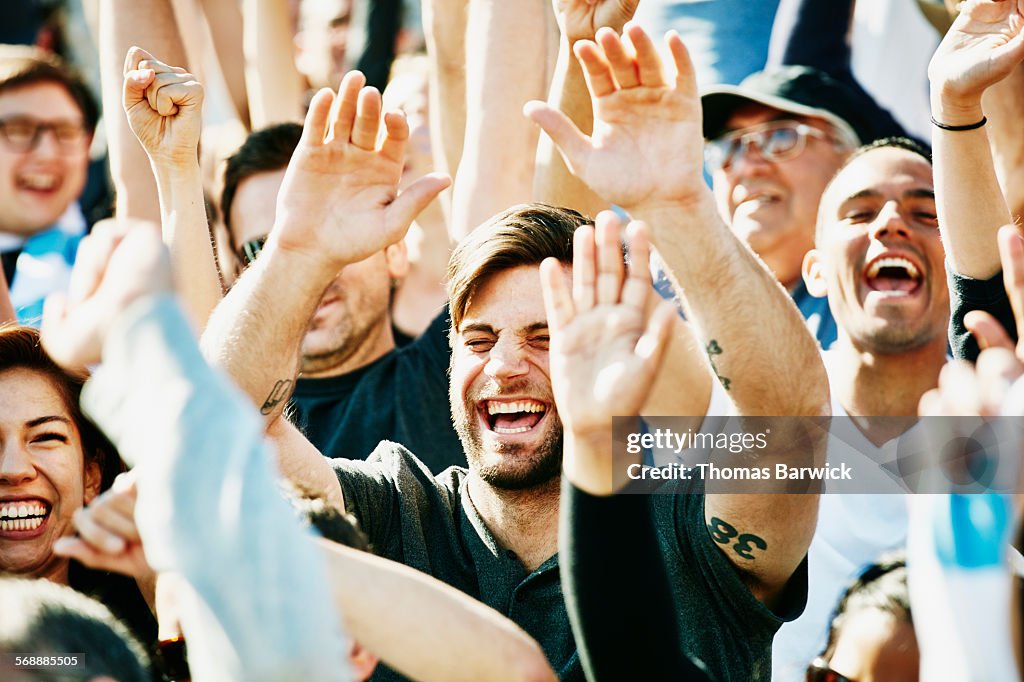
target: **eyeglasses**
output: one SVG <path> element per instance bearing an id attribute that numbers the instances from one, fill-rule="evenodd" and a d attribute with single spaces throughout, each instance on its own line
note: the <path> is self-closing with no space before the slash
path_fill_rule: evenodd
<path id="1" fill-rule="evenodd" d="M 84 142 L 87 136 L 84 126 L 80 123 L 66 120 L 60 121 L 48 122 L 25 116 L 18 116 L 0 119 L 0 134 L 10 149 L 19 153 L 25 153 L 34 150 L 38 145 L 44 133 L 51 131 L 61 152 L 66 153 L 78 152 L 82 150 Z"/>
<path id="2" fill-rule="evenodd" d="M 241 262 L 246 266 L 251 265 L 256 259 L 259 254 L 262 250 L 267 240 L 266 236 L 250 240 L 242 244 L 242 245 L 236 254 Z"/>
<path id="3" fill-rule="evenodd" d="M 806 682 L 855 682 L 830 668 L 829 663 L 824 658 L 819 656 L 811 662 L 806 671 Z"/>
<path id="4" fill-rule="evenodd" d="M 842 138 L 836 138 L 810 125 L 794 121 L 774 121 L 727 133 L 717 138 L 706 141 L 704 149 L 705 162 L 709 172 L 713 172 L 731 165 L 739 154 L 749 154 L 749 145 L 755 145 L 763 158 L 769 161 L 777 162 L 796 157 L 804 150 L 808 136 L 833 144 L 837 150 L 846 150 L 852 148 L 853 144 Z"/>

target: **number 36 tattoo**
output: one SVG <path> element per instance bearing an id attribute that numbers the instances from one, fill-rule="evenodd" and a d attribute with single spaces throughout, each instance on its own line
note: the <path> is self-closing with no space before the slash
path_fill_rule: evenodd
<path id="1" fill-rule="evenodd" d="M 719 544 L 730 545 L 732 550 L 739 556 L 748 560 L 755 560 L 754 550 L 767 550 L 767 544 L 764 539 L 756 535 L 746 533 L 741 534 L 730 524 L 716 517 L 713 517 L 707 527 L 712 539 Z"/>

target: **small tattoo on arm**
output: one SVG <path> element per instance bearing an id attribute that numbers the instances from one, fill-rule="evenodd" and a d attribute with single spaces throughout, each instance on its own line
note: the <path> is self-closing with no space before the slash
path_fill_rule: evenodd
<path id="1" fill-rule="evenodd" d="M 751 561 L 756 558 L 753 553 L 754 550 L 767 550 L 767 544 L 764 539 L 756 535 L 747 533 L 741 534 L 730 524 L 716 517 L 712 517 L 707 527 L 712 539 L 719 544 L 730 545 L 732 550 L 740 557 Z"/>
<path id="2" fill-rule="evenodd" d="M 712 339 L 707 345 L 705 349 L 714 373 L 726 391 L 730 390 L 731 381 L 729 378 L 725 377 L 719 372 L 714 360 L 714 356 L 723 354 L 723 350 L 716 340 Z"/>
<path id="3" fill-rule="evenodd" d="M 261 414 L 266 415 L 270 414 L 280 403 L 286 400 L 290 394 L 290 388 L 293 382 L 290 380 L 278 380 L 275 384 L 272 390 L 261 407 Z"/>

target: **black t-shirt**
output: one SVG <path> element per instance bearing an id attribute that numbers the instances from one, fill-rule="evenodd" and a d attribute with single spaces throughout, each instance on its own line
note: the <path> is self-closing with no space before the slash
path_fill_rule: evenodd
<path id="1" fill-rule="evenodd" d="M 464 452 L 452 425 L 448 395 L 448 369 L 450 357 L 448 338 L 450 319 L 446 310 L 436 318 L 422 335 L 409 345 L 392 351 L 371 364 L 342 376 L 325 378 L 299 378 L 288 413 L 291 420 L 324 455 L 331 458 L 364 459 L 384 440 L 398 442 L 419 454 L 433 473 L 439 473 L 451 465 L 466 465 Z"/>
<path id="2" fill-rule="evenodd" d="M 383 442 L 367 461 L 334 460 L 332 464 L 340 482 L 348 511 L 355 515 L 378 553 L 431 575 L 476 598 L 513 620 L 537 641 L 561 680 L 584 680 L 583 671 L 564 602 L 557 554 L 528 574 L 514 555 L 499 545 L 476 510 L 464 485 L 468 471 L 456 466 L 435 477 L 406 448 Z M 717 680 L 769 680 L 772 637 L 783 621 L 801 613 L 806 595 L 806 561 L 791 580 L 782 616 L 774 614 L 751 594 L 734 567 L 710 537 L 705 524 L 703 494 L 658 495 L 651 498 L 651 514 L 672 595 L 652 594 L 645 570 L 655 574 L 654 567 L 636 566 L 618 582 L 634 599 L 673 599 L 679 649 L 701 660 Z M 610 627 L 638 628 L 647 633 L 659 623 L 613 623 Z M 382 670 L 373 679 L 403 679 L 389 670 Z M 592 527 L 584 532 L 600 535 L 609 529 Z M 624 646 L 618 655 L 629 657 L 631 652 Z M 603 563 L 590 570 L 606 570 Z"/>

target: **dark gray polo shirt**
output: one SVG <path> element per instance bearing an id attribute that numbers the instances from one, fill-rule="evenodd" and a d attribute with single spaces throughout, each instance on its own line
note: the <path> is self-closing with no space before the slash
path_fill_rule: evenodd
<path id="1" fill-rule="evenodd" d="M 403 446 L 384 441 L 366 461 L 331 460 L 344 494 L 347 509 L 356 516 L 378 554 L 425 572 L 480 600 L 513 620 L 539 643 L 560 680 L 585 680 L 564 602 L 556 554 L 528 575 L 514 554 L 500 547 L 476 510 L 464 486 L 468 470 L 454 466 L 436 477 Z M 678 624 L 681 650 L 703 661 L 717 681 L 748 681 L 769 679 L 772 637 L 782 623 L 799 615 L 806 599 L 806 561 L 797 569 L 776 614 L 756 599 L 742 581 L 737 570 L 710 537 L 704 519 L 703 494 L 653 495 L 649 522 L 655 523 L 661 556 L 673 595 L 655 597 L 675 601 L 674 613 Z M 636 566 L 622 577 L 621 588 L 635 591 L 638 599 L 648 598 L 645 566 Z M 381 665 L 373 680 L 399 680 L 406 679 Z M 617 624 L 621 628 L 640 629 L 659 627 L 655 622 Z M 592 567 L 596 572 L 605 570 L 605 564 Z M 622 656 L 632 655 L 625 647 Z"/>
<path id="2" fill-rule="evenodd" d="M 560 680 L 584 680 L 562 595 L 557 556 L 553 556 L 531 573 L 527 573 L 513 552 L 500 547 L 463 489 L 468 470 L 454 466 L 436 477 L 403 446 L 383 441 L 366 461 L 331 460 L 344 494 L 346 509 L 356 516 L 377 554 L 425 572 L 472 596 L 510 618 L 538 642 Z M 399 680 L 406 679 L 381 665 L 372 680 Z"/>

